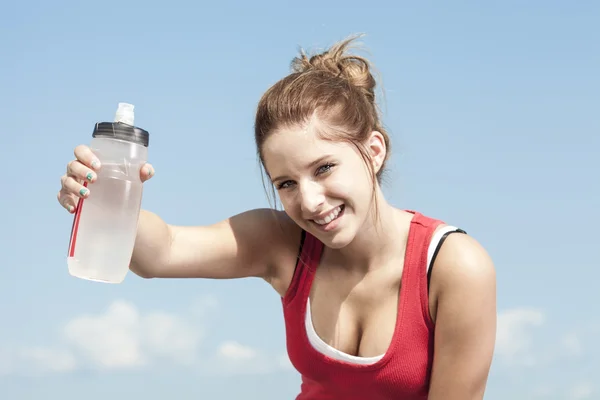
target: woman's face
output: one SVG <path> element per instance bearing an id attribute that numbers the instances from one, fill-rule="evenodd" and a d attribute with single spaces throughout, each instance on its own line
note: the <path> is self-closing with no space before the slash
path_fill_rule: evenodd
<path id="1" fill-rule="evenodd" d="M 373 200 L 373 179 L 365 161 L 354 145 L 344 142 L 334 142 L 320 138 L 311 122 L 306 128 L 301 126 L 277 130 L 265 140 L 262 151 L 265 167 L 278 193 L 285 211 L 299 226 L 313 235 L 329 247 L 339 249 L 350 243 L 371 213 Z M 365 147 L 371 155 L 375 174 L 385 157 L 385 147 L 383 138 L 379 132 L 373 132 L 367 142 Z"/>

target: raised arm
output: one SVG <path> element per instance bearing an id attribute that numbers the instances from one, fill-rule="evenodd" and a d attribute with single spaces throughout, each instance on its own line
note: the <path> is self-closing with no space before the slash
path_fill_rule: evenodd
<path id="1" fill-rule="evenodd" d="M 209 226 L 177 226 L 169 225 L 158 216 L 148 211 L 142 211 L 140 215 L 135 245 L 130 265 L 130 269 L 139 276 L 147 278 L 171 277 L 184 278 L 211 278 L 220 279 L 250 277 L 259 277 L 268 281 L 282 296 L 291 278 L 300 238 L 300 230 L 285 213 L 269 209 L 255 209 L 237 215 Z M 88 146 L 80 145 L 75 148 L 75 159 L 68 164 L 66 173 L 61 178 L 61 188 L 57 197 L 61 205 L 71 213 L 75 212 L 79 199 L 88 197 L 94 190 L 94 183 L 97 178 L 97 173 L 102 167 Z M 140 178 L 144 183 L 154 175 L 154 169 L 149 163 L 140 170 Z M 82 184 L 85 180 L 89 183 L 87 190 Z"/>
<path id="2" fill-rule="evenodd" d="M 269 281 L 280 275 L 277 270 L 280 261 L 288 252 L 289 246 L 297 246 L 300 239 L 300 232 L 282 212 L 267 209 L 255 209 L 237 215 L 209 226 L 175 226 L 167 224 L 155 214 L 145 211 L 141 214 L 136 242 L 130 269 L 141 277 L 152 278 L 207 278 L 222 279 L 248 277 L 259 277 Z"/>

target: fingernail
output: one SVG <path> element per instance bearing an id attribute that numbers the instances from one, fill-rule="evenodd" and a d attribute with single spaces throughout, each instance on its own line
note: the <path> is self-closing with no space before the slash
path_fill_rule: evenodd
<path id="1" fill-rule="evenodd" d="M 154 172 L 152 168 L 148 167 L 147 169 L 147 173 L 150 178 L 152 176 Z"/>
<path id="2" fill-rule="evenodd" d="M 96 159 L 94 159 L 91 163 L 92 168 L 97 169 L 100 167 L 100 161 Z"/>
<path id="3" fill-rule="evenodd" d="M 74 207 L 71 205 L 70 205 L 67 207 L 69 212 L 72 213 L 74 212 Z"/>
<path id="4" fill-rule="evenodd" d="M 79 192 L 81 196 L 86 196 L 89 192 L 90 191 L 86 188 L 81 188 Z"/>
<path id="5" fill-rule="evenodd" d="M 87 176 L 86 174 L 86 179 L 91 182 L 93 178 L 93 174 L 90 172 L 88 172 Z"/>

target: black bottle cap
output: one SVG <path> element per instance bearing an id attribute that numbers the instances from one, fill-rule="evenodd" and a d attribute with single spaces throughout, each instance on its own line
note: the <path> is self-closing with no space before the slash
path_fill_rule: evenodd
<path id="1" fill-rule="evenodd" d="M 97 138 L 105 138 L 118 139 L 141 145 L 148 147 L 149 141 L 149 132 L 140 128 L 123 123 L 117 122 L 101 122 L 96 124 L 93 132 L 92 137 Z"/>

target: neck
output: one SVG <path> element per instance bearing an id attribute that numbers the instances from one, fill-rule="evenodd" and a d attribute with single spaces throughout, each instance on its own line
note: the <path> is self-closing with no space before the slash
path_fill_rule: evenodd
<path id="1" fill-rule="evenodd" d="M 410 224 L 412 214 L 399 210 L 388 203 L 379 189 L 371 212 L 351 243 L 339 250 L 339 256 L 344 264 L 350 268 L 365 272 L 376 269 L 395 256 L 403 254 Z"/>

